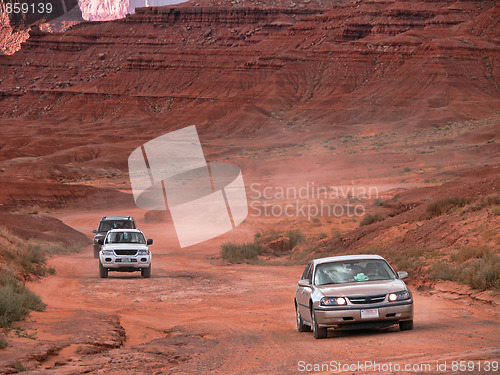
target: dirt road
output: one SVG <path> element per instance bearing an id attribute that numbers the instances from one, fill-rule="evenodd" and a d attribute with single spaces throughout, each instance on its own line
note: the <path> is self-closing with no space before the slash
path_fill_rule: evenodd
<path id="1" fill-rule="evenodd" d="M 386 330 L 339 333 L 330 331 L 328 340 L 315 340 L 310 333 L 298 333 L 295 328 L 293 297 L 296 283 L 303 267 L 227 265 L 217 257 L 221 238 L 187 250 L 180 249 L 168 223 L 143 223 L 141 211 L 132 212 L 146 236 L 154 238 L 153 253 L 153 275 L 151 279 L 142 279 L 139 273 L 111 273 L 108 279 L 99 279 L 97 263 L 90 248 L 81 253 L 53 257 L 49 263 L 57 269 L 57 274 L 30 284 L 30 288 L 39 295 L 48 306 L 45 312 L 35 312 L 24 326 L 29 330 L 37 330 L 37 342 L 24 338 L 27 356 L 34 345 L 39 348 L 52 348 L 33 373 L 66 374 L 111 374 L 215 373 L 248 374 L 306 373 L 310 370 L 322 370 L 326 373 L 340 373 L 330 366 L 332 361 L 341 362 L 344 373 L 391 373 L 436 373 L 446 373 L 436 370 L 436 363 L 446 364 L 448 373 L 452 373 L 452 361 L 472 360 L 476 363 L 474 373 L 479 373 L 478 364 L 484 365 L 484 360 L 500 360 L 500 322 L 498 314 L 490 307 L 465 300 L 454 300 L 437 295 L 415 292 L 415 327 L 414 331 L 400 332 L 396 327 Z M 65 223 L 89 235 L 104 213 L 98 212 L 57 214 Z M 223 239 L 243 239 L 252 235 L 253 229 L 244 226 Z M 348 365 L 357 366 L 359 360 L 363 366 L 366 360 L 383 367 L 344 367 Z M 406 365 L 417 366 L 410 371 L 404 371 Z M 319 368 L 313 364 L 325 364 Z"/>

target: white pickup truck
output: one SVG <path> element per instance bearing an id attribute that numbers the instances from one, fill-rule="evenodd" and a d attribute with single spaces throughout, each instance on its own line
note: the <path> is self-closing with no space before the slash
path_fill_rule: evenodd
<path id="1" fill-rule="evenodd" d="M 102 247 L 99 253 L 99 269 L 101 278 L 108 278 L 108 271 L 130 272 L 137 271 L 141 271 L 142 277 L 147 278 L 151 277 L 151 263 L 152 255 L 148 246 L 154 243 L 152 239 L 146 240 L 144 235 L 139 229 L 113 229 L 108 231 L 104 239 L 98 239 Z"/>

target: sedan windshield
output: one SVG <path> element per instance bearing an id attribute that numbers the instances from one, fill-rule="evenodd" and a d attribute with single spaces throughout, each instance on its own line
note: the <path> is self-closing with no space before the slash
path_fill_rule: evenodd
<path id="1" fill-rule="evenodd" d="M 355 282 L 360 282 L 380 280 L 388 280 L 396 278 L 396 274 L 384 260 L 370 259 L 362 259 L 358 260 L 353 260 L 337 262 L 324 263 L 317 265 L 314 280 L 314 285 L 339 284 Z"/>
<path id="2" fill-rule="evenodd" d="M 145 244 L 146 242 L 143 234 L 142 233 L 132 232 L 112 232 L 107 235 L 105 243 L 130 243 Z"/>

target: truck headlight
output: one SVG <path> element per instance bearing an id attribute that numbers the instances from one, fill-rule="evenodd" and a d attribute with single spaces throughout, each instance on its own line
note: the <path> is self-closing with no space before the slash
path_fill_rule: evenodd
<path id="1" fill-rule="evenodd" d="M 138 255 L 149 255 L 149 250 L 138 250 L 137 256 Z"/>
<path id="2" fill-rule="evenodd" d="M 113 250 L 102 250 L 102 254 L 105 255 L 113 255 Z"/>

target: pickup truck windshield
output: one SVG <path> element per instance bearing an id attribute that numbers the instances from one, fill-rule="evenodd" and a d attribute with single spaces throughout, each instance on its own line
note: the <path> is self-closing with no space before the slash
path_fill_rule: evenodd
<path id="1" fill-rule="evenodd" d="M 105 243 L 127 243 L 146 244 L 146 242 L 143 234 L 142 233 L 132 232 L 113 232 L 108 234 L 106 238 Z"/>

